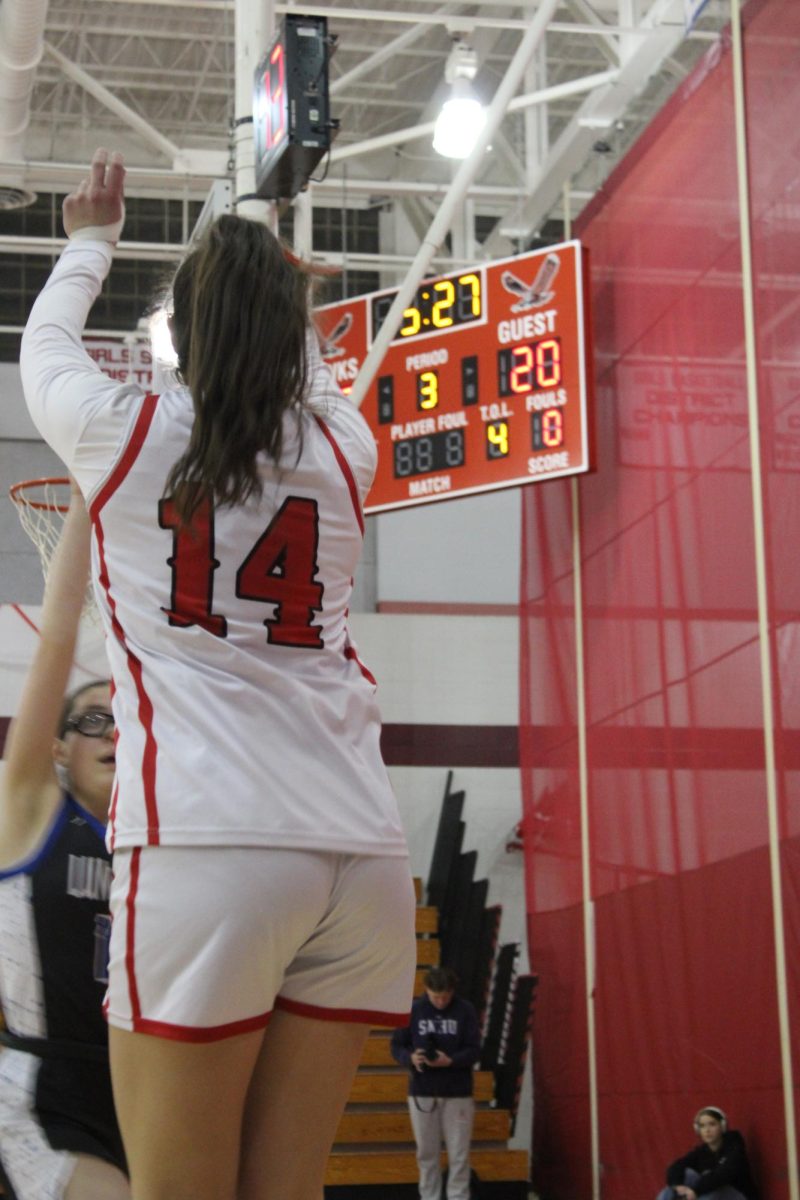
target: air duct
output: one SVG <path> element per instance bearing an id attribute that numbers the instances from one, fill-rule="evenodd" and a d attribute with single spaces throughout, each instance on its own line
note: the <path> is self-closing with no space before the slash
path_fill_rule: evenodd
<path id="1" fill-rule="evenodd" d="M 2 165 L 23 160 L 24 135 L 30 120 L 30 103 L 36 68 L 43 54 L 43 38 L 49 0 L 3 0 L 0 4 L 0 209 L 24 207 L 35 200 L 35 194 L 26 189 L 20 169 Z"/>

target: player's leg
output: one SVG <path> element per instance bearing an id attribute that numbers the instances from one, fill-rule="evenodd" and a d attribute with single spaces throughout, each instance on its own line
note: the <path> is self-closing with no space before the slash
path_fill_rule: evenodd
<path id="1" fill-rule="evenodd" d="M 110 1049 L 116 1108 L 131 1173 L 132 1194 L 135 1200 L 235 1200 L 244 1102 L 263 1039 L 263 1030 L 204 1044 L 185 1042 L 110 1028 Z"/>
<path id="2" fill-rule="evenodd" d="M 250 1089 L 245 1113 L 241 1200 L 321 1200 L 325 1164 L 370 1026 L 404 1020 L 410 1004 L 416 959 L 414 924 L 414 895 L 407 860 L 328 855 L 335 869 L 325 913 L 310 936 L 300 945 L 286 971 Z"/>
<path id="3" fill-rule="evenodd" d="M 232 1200 L 236 1194 L 246 1096 L 264 1084 L 250 1082 L 260 1054 L 274 998 L 294 954 L 308 941 L 324 916 L 335 877 L 335 856 L 304 852 L 232 847 L 149 847 L 116 854 L 111 902 L 113 917 L 109 977 L 109 1010 L 111 1061 L 116 1107 L 127 1154 L 135 1200 Z"/>
<path id="4" fill-rule="evenodd" d="M 112 1076 L 116 1106 L 136 1200 L 231 1200 L 235 1194 L 245 1099 L 286 958 L 306 939 L 324 910 L 329 886 L 302 875 L 303 894 L 293 880 L 307 856 L 288 853 L 278 856 L 257 848 L 149 847 L 115 854 L 108 1006 Z M 289 937 L 289 950 L 282 949 L 282 938 Z"/>
<path id="5" fill-rule="evenodd" d="M 64 1200 L 131 1200 L 131 1191 L 129 1183 L 123 1172 L 109 1163 L 89 1155 L 78 1154 L 74 1172 L 64 1194 Z"/>
<path id="6" fill-rule="evenodd" d="M 322 1195 L 325 1166 L 369 1029 L 368 1025 L 313 1019 L 276 1009 L 266 1033 L 251 1081 L 244 1118 L 239 1200 L 318 1200 Z"/>

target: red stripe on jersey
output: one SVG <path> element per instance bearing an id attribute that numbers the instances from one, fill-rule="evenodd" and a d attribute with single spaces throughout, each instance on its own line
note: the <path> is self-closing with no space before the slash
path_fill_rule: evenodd
<path id="1" fill-rule="evenodd" d="M 100 511 L 124 480 L 138 457 L 154 417 L 159 397 L 151 393 L 144 396 L 141 409 L 123 454 L 102 488 L 89 507 L 89 515 L 94 523 L 98 518 Z"/>
<path id="2" fill-rule="evenodd" d="M 371 1010 L 326 1008 L 303 1003 L 279 996 L 275 1000 L 275 1007 L 299 1016 L 322 1020 L 362 1024 L 372 1024 L 395 1027 L 402 1027 L 408 1024 L 409 1016 L 408 1012 L 400 1014 Z"/>
<path id="3" fill-rule="evenodd" d="M 94 528 L 100 566 L 98 581 L 105 594 L 111 615 L 112 628 L 120 644 L 125 648 L 129 669 L 134 682 L 139 702 L 139 718 L 145 732 L 145 745 L 142 762 L 142 777 L 148 829 L 148 845 L 159 845 L 159 822 L 155 792 L 157 747 L 152 726 L 154 709 L 144 686 L 141 661 L 130 650 L 116 612 L 116 605 L 110 590 L 110 584 L 104 548 L 104 533 L 100 517 L 102 509 L 122 483 L 136 461 L 149 431 L 157 407 L 158 397 L 152 393 L 144 397 L 140 412 L 122 456 L 103 487 L 88 508 Z"/>
<path id="4" fill-rule="evenodd" d="M 130 877 L 128 893 L 126 900 L 126 946 L 125 959 L 132 1018 L 135 1024 L 140 1015 L 140 1003 L 135 974 L 135 908 L 136 894 L 138 889 L 141 848 L 137 847 L 132 850 L 130 865 Z"/>
<path id="5" fill-rule="evenodd" d="M 268 1012 L 254 1017 L 216 1026 L 204 1027 L 185 1026 L 138 1017 L 133 1020 L 133 1030 L 172 1040 L 194 1043 L 206 1043 L 220 1040 L 250 1032 L 265 1029 L 273 1013 Z"/>
<path id="6" fill-rule="evenodd" d="M 346 659 L 355 661 L 360 669 L 362 674 L 372 685 L 377 686 L 377 681 L 370 671 L 360 659 L 355 649 L 351 646 L 346 646 L 344 653 Z"/>
<path id="7" fill-rule="evenodd" d="M 351 468 L 334 437 L 326 425 L 319 417 L 315 415 L 315 420 L 333 449 L 334 455 L 347 484 L 360 532 L 363 536 L 365 531 L 364 520 L 360 502 L 358 490 Z"/>
<path id="8" fill-rule="evenodd" d="M 113 853 L 115 846 L 115 818 L 119 789 L 118 782 L 115 780 L 109 812 L 109 818 L 110 838 L 109 851 Z"/>
<path id="9" fill-rule="evenodd" d="M 109 851 L 113 853 L 115 840 L 115 827 L 114 823 L 118 797 L 119 786 L 117 780 L 115 779 L 109 811 L 108 824 L 110 832 L 109 847 Z M 116 760 L 119 732 L 115 724 L 114 733 L 114 751 Z M 113 701 L 116 691 L 113 679 L 110 680 L 110 696 L 113 710 Z"/>

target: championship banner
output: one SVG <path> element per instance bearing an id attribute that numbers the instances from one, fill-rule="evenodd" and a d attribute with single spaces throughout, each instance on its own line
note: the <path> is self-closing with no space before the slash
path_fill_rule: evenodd
<path id="1" fill-rule="evenodd" d="M 134 382 L 149 392 L 153 388 L 153 363 L 149 342 L 93 338 L 87 335 L 83 339 L 84 349 L 102 371 L 113 381 L 123 383 Z"/>

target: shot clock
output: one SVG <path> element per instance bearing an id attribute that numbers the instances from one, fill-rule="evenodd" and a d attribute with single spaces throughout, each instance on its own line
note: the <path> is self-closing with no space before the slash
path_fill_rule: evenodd
<path id="1" fill-rule="evenodd" d="M 257 66 L 254 77 L 253 113 L 256 189 L 259 196 L 272 199 L 294 197 L 307 183 L 310 175 L 330 145 L 332 131 L 339 123 L 330 119 L 328 76 L 329 45 L 326 18 L 288 14 L 282 18 L 277 36 Z"/>
<path id="2" fill-rule="evenodd" d="M 575 241 L 423 281 L 405 311 L 362 408 L 378 444 L 379 466 L 365 511 L 376 512 L 585 472 L 592 467 L 590 350 L 585 250 Z M 385 291 L 324 307 L 316 312 L 324 356 L 346 392 L 392 306 L 397 291 Z"/>

